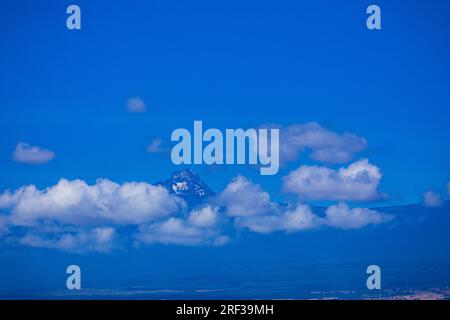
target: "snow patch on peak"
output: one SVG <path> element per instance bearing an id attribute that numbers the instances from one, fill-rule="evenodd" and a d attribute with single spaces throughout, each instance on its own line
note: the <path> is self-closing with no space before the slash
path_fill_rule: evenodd
<path id="1" fill-rule="evenodd" d="M 172 190 L 176 192 L 183 191 L 185 191 L 189 189 L 188 185 L 186 181 L 182 181 L 184 182 L 177 182 L 173 184 L 172 185 Z"/>

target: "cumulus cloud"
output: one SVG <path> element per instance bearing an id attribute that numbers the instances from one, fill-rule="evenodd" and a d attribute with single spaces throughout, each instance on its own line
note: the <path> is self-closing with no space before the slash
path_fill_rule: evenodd
<path id="1" fill-rule="evenodd" d="M 142 113 L 146 111 L 147 109 L 147 107 L 144 101 L 139 97 L 132 97 L 127 100 L 127 109 L 129 112 L 136 113 Z"/>
<path id="2" fill-rule="evenodd" d="M 139 227 L 140 233 L 137 238 L 144 243 L 154 243 L 159 242 L 167 244 L 200 244 L 203 240 L 203 234 L 200 229 L 187 225 L 186 222 L 178 218 L 169 218 L 169 220 L 157 223 Z"/>
<path id="3" fill-rule="evenodd" d="M 197 209 L 195 209 L 191 212 L 188 220 L 190 224 L 196 227 L 211 227 L 216 225 L 218 221 L 218 213 L 219 207 L 206 206 L 205 207 Z"/>
<path id="4" fill-rule="evenodd" d="M 218 223 L 218 208 L 209 206 L 194 210 L 190 213 L 187 219 L 175 218 L 173 217 L 161 222 L 140 226 L 137 238 L 140 242 L 149 244 L 156 243 L 186 245 L 200 245 L 204 244 L 217 245 L 224 245 L 229 239 L 227 235 L 222 234 L 219 228 L 216 228 Z"/>
<path id="5" fill-rule="evenodd" d="M 378 212 L 378 211 L 365 208 L 349 208 L 348 204 L 342 203 L 337 204 L 339 205 L 334 205 L 327 208 L 326 213 L 326 225 L 340 229 L 358 229 L 364 227 L 368 225 L 375 225 L 391 221 L 393 217 L 389 215 Z"/>
<path id="6" fill-rule="evenodd" d="M 317 228 L 323 224 L 323 219 L 317 216 L 313 213 L 308 205 L 297 204 L 299 205 L 291 208 L 272 205 L 273 211 L 269 214 L 264 214 L 256 216 L 244 217 L 240 217 L 236 218 L 236 224 L 241 227 L 245 227 L 254 232 L 261 233 L 269 233 L 277 231 L 294 232 L 304 230 Z"/>
<path id="7" fill-rule="evenodd" d="M 329 163 L 345 163 L 351 161 L 354 155 L 364 150 L 367 146 L 367 141 L 363 138 L 351 133 L 346 132 L 342 133 L 337 133 L 326 129 L 316 122 L 308 122 L 310 123 L 292 125 L 286 128 L 281 128 L 280 141 L 280 159 L 284 162 L 297 160 L 301 153 L 307 149 L 311 149 L 311 158 L 318 161 Z"/>
<path id="8" fill-rule="evenodd" d="M 442 205 L 443 204 L 442 197 L 437 193 L 431 190 L 428 190 L 422 194 L 423 202 L 424 205 L 428 207 L 438 207 Z"/>
<path id="9" fill-rule="evenodd" d="M 55 157 L 55 152 L 42 148 L 38 146 L 32 146 L 27 143 L 21 142 L 17 144 L 17 145 L 13 153 L 13 160 L 18 162 L 30 164 L 43 164 L 48 162 Z"/>
<path id="10" fill-rule="evenodd" d="M 287 207 L 270 201 L 270 196 L 258 185 L 253 183 L 243 176 L 238 176 L 232 180 L 220 194 L 216 198 L 215 203 L 222 206 L 225 215 L 234 219 L 235 225 L 259 233 L 270 233 L 276 231 L 283 231 L 290 232 L 313 228 L 319 225 L 319 218 L 312 213 L 308 205 L 297 205 L 294 207 Z"/>
<path id="11" fill-rule="evenodd" d="M 238 176 L 231 181 L 221 193 L 217 196 L 217 203 L 225 207 L 225 214 L 232 217 L 235 216 L 250 216 L 260 214 L 266 212 L 270 212 L 271 203 L 270 202 L 270 197 L 268 193 L 262 190 L 260 186 L 252 183 L 246 178 L 242 176 Z"/>
<path id="12" fill-rule="evenodd" d="M 362 159 L 351 164 L 347 167 L 343 167 L 337 170 L 319 166 L 308 166 L 304 165 L 293 171 L 283 178 L 283 189 L 287 192 L 295 194 L 302 200 L 348 201 L 369 201 L 377 199 L 383 196 L 377 190 L 379 184 L 382 177 L 382 173 L 378 167 L 369 163 L 368 159 Z"/>
<path id="13" fill-rule="evenodd" d="M 76 180 L 70 181 L 62 178 L 56 185 L 40 190 L 33 185 L 21 187 L 13 192 L 7 191 L 0 195 L 0 208 L 7 208 L 11 210 L 10 221 L 16 225 L 32 225 L 42 220 L 50 220 L 77 225 L 102 223 L 135 224 L 151 221 L 168 216 L 174 212 L 178 212 L 184 204 L 182 200 L 171 195 L 165 188 L 145 183 L 131 182 L 120 185 L 107 179 L 99 179 L 94 185 L 88 185 L 84 180 Z"/>

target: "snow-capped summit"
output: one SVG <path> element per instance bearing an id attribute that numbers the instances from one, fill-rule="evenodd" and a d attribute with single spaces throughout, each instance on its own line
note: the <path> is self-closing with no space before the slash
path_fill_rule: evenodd
<path id="1" fill-rule="evenodd" d="M 193 207 L 199 204 L 205 199 L 215 195 L 214 191 L 210 189 L 208 185 L 202 181 L 196 173 L 189 169 L 177 171 L 172 174 L 171 178 L 157 183 L 157 185 L 162 185 L 171 193 L 181 197 L 187 202 L 190 207 Z"/>
<path id="2" fill-rule="evenodd" d="M 172 185 L 172 190 L 176 192 L 175 193 L 188 190 L 187 182 L 183 181 L 185 182 L 176 182 L 176 183 Z"/>

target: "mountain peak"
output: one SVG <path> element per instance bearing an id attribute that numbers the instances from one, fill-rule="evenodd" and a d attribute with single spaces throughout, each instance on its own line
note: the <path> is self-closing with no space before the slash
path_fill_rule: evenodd
<path id="1" fill-rule="evenodd" d="M 190 169 L 183 169 L 185 170 L 180 170 L 176 171 L 172 174 L 171 179 L 195 179 L 200 180 L 200 178 L 195 172 Z"/>
<path id="2" fill-rule="evenodd" d="M 201 179 L 198 174 L 188 168 L 183 170 L 175 171 L 169 179 L 162 181 L 157 183 L 157 185 L 162 185 L 171 193 L 181 197 L 187 202 L 190 207 L 193 207 L 199 204 L 205 199 L 215 195 L 214 191 L 204 182 Z"/>

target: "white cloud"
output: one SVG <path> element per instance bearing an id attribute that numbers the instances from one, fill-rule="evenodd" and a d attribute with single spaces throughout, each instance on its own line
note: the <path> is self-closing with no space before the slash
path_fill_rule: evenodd
<path id="1" fill-rule="evenodd" d="M 274 211 L 270 214 L 266 214 L 259 216 L 242 217 L 236 218 L 236 223 L 238 226 L 245 227 L 254 232 L 261 233 L 269 233 L 277 231 L 293 232 L 311 229 L 319 227 L 323 223 L 323 219 L 315 215 L 307 205 L 298 204 L 298 205 L 292 208 L 287 207 L 273 206 Z"/>
<path id="2" fill-rule="evenodd" d="M 147 147 L 147 152 L 152 153 L 160 153 L 164 151 L 163 146 L 162 148 L 163 141 L 160 139 L 154 139 Z"/>
<path id="3" fill-rule="evenodd" d="M 224 209 L 226 215 L 234 218 L 235 224 L 240 227 L 246 228 L 254 232 L 263 233 L 270 233 L 276 231 L 281 231 L 292 232 L 307 229 L 316 228 L 320 223 L 320 219 L 311 212 L 309 206 L 299 204 L 292 208 L 280 205 L 270 201 L 270 196 L 258 185 L 253 183 L 243 176 L 238 176 L 229 183 L 225 189 L 217 197 L 218 202 Z"/>
<path id="4" fill-rule="evenodd" d="M 283 178 L 283 189 L 287 192 L 295 194 L 302 200 L 350 201 L 368 201 L 378 199 L 382 196 L 377 190 L 382 174 L 379 168 L 369 163 L 367 159 L 363 159 L 353 163 L 347 167 L 343 167 L 337 170 L 318 166 L 303 166 L 291 172 Z"/>
<path id="5" fill-rule="evenodd" d="M 326 221 L 327 225 L 335 228 L 342 229 L 358 229 L 366 226 L 371 224 L 375 225 L 391 221 L 393 217 L 389 215 L 381 213 L 377 211 L 365 208 L 349 208 L 347 204 L 343 203 L 339 203 L 338 205 L 334 205 L 327 208 L 326 213 Z"/>
<path id="6" fill-rule="evenodd" d="M 17 144 L 17 145 L 13 153 L 13 160 L 23 163 L 32 164 L 43 164 L 51 160 L 55 157 L 55 152 L 42 148 L 38 146 L 32 146 L 27 143 L 21 142 Z"/>
<path id="7" fill-rule="evenodd" d="M 138 113 L 142 113 L 146 111 L 147 109 L 147 107 L 144 101 L 139 97 L 132 97 L 134 98 L 129 98 L 127 102 L 127 109 L 129 112 Z"/>
<path id="8" fill-rule="evenodd" d="M 169 194 L 165 188 L 145 183 L 131 182 L 120 185 L 106 179 L 100 179 L 92 186 L 81 180 L 70 181 L 62 179 L 55 185 L 39 191 L 34 185 L 22 187 L 13 192 L 7 191 L 0 195 L 0 208 L 9 208 L 11 213 L 8 219 L 11 224 L 28 226 L 33 225 L 42 220 L 51 220 L 66 224 L 80 225 L 104 223 L 127 224 L 137 224 L 150 221 L 154 221 L 180 211 L 184 204 L 182 200 Z"/>
<path id="9" fill-rule="evenodd" d="M 115 236 L 115 229 L 110 227 L 102 228 L 98 227 L 88 231 L 83 231 L 75 233 L 70 233 L 54 234 L 50 236 L 34 233 L 28 233 L 21 237 L 20 237 L 18 242 L 22 245 L 39 248 L 44 248 L 57 249 L 78 252 L 94 251 L 101 252 L 107 252 L 113 249 L 114 247 L 113 241 Z"/>
<path id="10" fill-rule="evenodd" d="M 188 220 L 190 224 L 196 227 L 210 227 L 215 226 L 218 222 L 218 215 L 219 207 L 206 206 L 198 209 L 194 209 L 190 214 Z"/>
<path id="11" fill-rule="evenodd" d="M 442 205 L 443 203 L 441 196 L 437 193 L 431 190 L 428 190 L 422 194 L 423 200 L 424 205 L 428 207 L 438 207 Z"/>
<path id="12" fill-rule="evenodd" d="M 223 245 L 229 241 L 229 237 L 223 234 L 219 224 L 219 208 L 211 205 L 206 205 L 192 210 L 185 219 L 172 217 L 166 220 L 160 222 L 143 225 L 139 227 L 139 231 L 136 237 L 139 241 L 147 244 L 156 243 L 186 245 Z"/>
<path id="13" fill-rule="evenodd" d="M 136 237 L 138 241 L 146 244 L 159 243 L 167 244 L 190 245 L 201 245 L 205 244 L 216 245 L 223 245 L 228 241 L 228 237 L 220 233 L 217 229 L 195 225 L 191 224 L 199 221 L 191 220 L 186 221 L 182 219 L 173 217 L 164 221 L 156 223 L 145 225 L 139 227 L 139 232 Z"/>
<path id="14" fill-rule="evenodd" d="M 96 242 L 96 243 L 103 244 L 109 243 L 114 237 L 115 233 L 115 229 L 109 227 L 107 228 L 95 228 L 93 231 L 93 235 Z"/>
<path id="15" fill-rule="evenodd" d="M 362 151 L 367 147 L 367 140 L 352 133 L 335 133 L 324 128 L 319 124 L 315 122 L 308 122 L 310 123 L 293 125 L 281 130 L 280 143 L 280 159 L 284 162 L 297 160 L 301 153 L 306 149 L 311 149 L 311 158 L 318 161 L 329 163 L 345 163 L 350 161 L 358 153 Z"/>
<path id="16" fill-rule="evenodd" d="M 218 204 L 225 207 L 225 214 L 229 216 L 249 216 L 259 214 L 266 212 L 270 212 L 270 197 L 268 193 L 262 190 L 260 186 L 252 183 L 249 180 L 242 176 L 238 176 L 232 180 L 222 192 L 217 197 Z"/>

